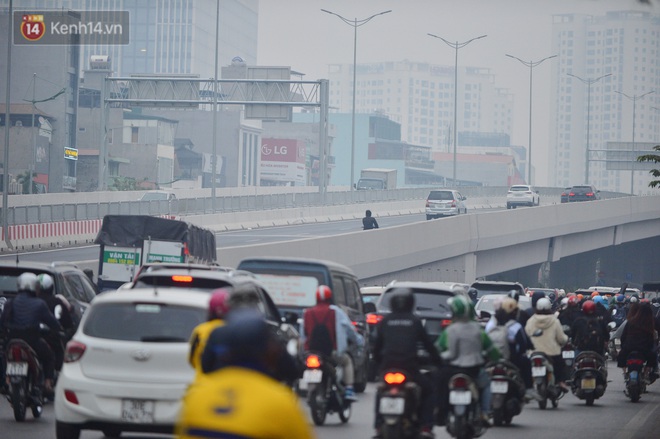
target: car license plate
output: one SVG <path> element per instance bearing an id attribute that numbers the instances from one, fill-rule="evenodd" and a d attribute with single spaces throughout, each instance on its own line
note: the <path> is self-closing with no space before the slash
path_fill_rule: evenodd
<path id="1" fill-rule="evenodd" d="M 449 403 L 452 405 L 467 405 L 471 403 L 471 393 L 468 391 L 451 391 L 449 395 Z"/>
<path id="2" fill-rule="evenodd" d="M 562 351 L 562 355 L 564 359 L 573 359 L 575 356 L 575 352 L 573 351 Z"/>
<path id="3" fill-rule="evenodd" d="M 532 376 L 535 377 L 542 377 L 546 375 L 546 368 L 545 366 L 542 366 L 538 367 L 532 367 Z"/>
<path id="4" fill-rule="evenodd" d="M 585 378 L 581 380 L 581 388 L 585 390 L 592 390 L 596 388 L 596 379 L 594 378 Z"/>
<path id="5" fill-rule="evenodd" d="M 7 362 L 6 376 L 27 376 L 28 372 L 28 362 Z"/>
<path id="6" fill-rule="evenodd" d="M 145 424 L 154 423 L 154 409 L 155 405 L 154 401 L 146 400 L 124 399 L 126 400 L 122 400 L 122 420 L 130 423 Z"/>
<path id="7" fill-rule="evenodd" d="M 308 369 L 304 371 L 303 376 L 303 380 L 307 383 L 320 383 L 322 380 L 322 374 L 323 374 L 322 370 L 318 369 Z"/>
<path id="8" fill-rule="evenodd" d="M 404 398 L 381 397 L 379 404 L 379 413 L 383 415 L 399 415 L 404 413 L 405 406 L 405 402 Z"/>
<path id="9" fill-rule="evenodd" d="M 491 392 L 494 394 L 506 394 L 508 391 L 508 382 L 506 381 L 491 381 Z"/>

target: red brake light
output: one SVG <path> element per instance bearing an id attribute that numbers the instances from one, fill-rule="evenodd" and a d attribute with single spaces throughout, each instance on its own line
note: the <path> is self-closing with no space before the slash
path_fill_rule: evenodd
<path id="1" fill-rule="evenodd" d="M 640 359 L 631 359 L 627 360 L 627 366 L 635 365 L 640 366 L 644 364 L 644 360 Z"/>
<path id="2" fill-rule="evenodd" d="M 306 367 L 314 369 L 319 368 L 321 367 L 321 363 L 319 357 L 316 355 L 308 355 L 306 361 Z"/>
<path id="3" fill-rule="evenodd" d="M 443 319 L 441 322 L 441 326 L 443 329 L 450 325 L 451 325 L 452 321 L 451 319 Z"/>
<path id="4" fill-rule="evenodd" d="M 78 361 L 83 355 L 86 349 L 86 345 L 82 343 L 74 341 L 71 341 L 67 344 L 64 356 L 64 363 L 72 363 Z"/>
<path id="5" fill-rule="evenodd" d="M 70 390 L 65 390 L 64 393 L 65 399 L 69 402 L 74 404 L 79 405 L 79 402 L 75 393 L 76 392 L 74 392 Z"/>
<path id="6" fill-rule="evenodd" d="M 575 196 L 575 193 L 574 192 L 570 192 L 569 195 L 570 196 Z"/>
<path id="7" fill-rule="evenodd" d="M 453 388 L 467 388 L 468 386 L 467 380 L 463 377 L 458 376 L 460 377 L 455 377 L 452 379 L 450 387 Z"/>
<path id="8" fill-rule="evenodd" d="M 535 367 L 539 367 L 543 366 L 543 360 L 540 358 L 534 358 L 533 361 L 533 363 Z"/>
<path id="9" fill-rule="evenodd" d="M 493 369 L 493 375 L 505 375 L 506 373 L 506 372 L 503 368 L 497 367 Z"/>
<path id="10" fill-rule="evenodd" d="M 383 316 L 378 314 L 372 313 L 370 313 L 366 315 L 366 320 L 367 324 L 372 325 L 378 324 L 383 318 Z"/>
<path id="11" fill-rule="evenodd" d="M 189 283 L 193 281 L 193 277 L 189 275 L 174 275 L 173 274 L 172 279 L 174 282 L 182 282 Z"/>
<path id="12" fill-rule="evenodd" d="M 594 193 L 593 192 L 590 192 L 586 193 L 586 196 L 591 197 L 595 196 L 594 195 Z"/>
<path id="13" fill-rule="evenodd" d="M 452 201 L 451 206 L 452 207 L 456 207 L 456 201 Z"/>
<path id="14" fill-rule="evenodd" d="M 388 372 L 390 373 L 386 373 L 384 377 L 384 381 L 389 384 L 401 384 L 406 381 L 406 378 L 405 374 L 398 372 Z"/>

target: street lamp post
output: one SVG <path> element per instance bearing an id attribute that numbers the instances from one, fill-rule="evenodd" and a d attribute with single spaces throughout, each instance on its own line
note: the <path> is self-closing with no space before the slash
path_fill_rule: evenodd
<path id="1" fill-rule="evenodd" d="M 636 101 L 650 94 L 654 93 L 654 89 L 641 95 L 630 96 L 624 93 L 619 91 L 614 91 L 617 93 L 633 101 L 632 136 L 632 146 L 631 169 L 631 180 L 630 184 L 631 188 L 631 195 L 634 195 L 634 168 L 635 138 L 635 132 L 636 110 Z"/>
<path id="2" fill-rule="evenodd" d="M 457 100 L 458 86 L 457 81 L 458 59 L 458 50 L 466 46 L 473 41 L 479 39 L 486 37 L 488 35 L 482 35 L 461 43 L 457 41 L 453 43 L 439 36 L 428 33 L 426 34 L 430 36 L 441 40 L 451 47 L 455 49 L 455 58 L 454 81 L 454 109 L 453 132 L 453 185 L 456 186 L 457 176 Z"/>
<path id="3" fill-rule="evenodd" d="M 528 184 L 532 185 L 532 156 L 531 154 L 532 150 L 531 146 L 532 142 L 532 76 L 533 68 L 538 66 L 546 60 L 556 57 L 558 55 L 553 55 L 542 59 L 537 61 L 532 61 L 526 62 L 519 58 L 509 54 L 506 54 L 506 56 L 517 60 L 530 69 L 530 89 L 529 93 L 530 97 L 529 102 L 529 126 L 528 161 Z"/>
<path id="4" fill-rule="evenodd" d="M 350 181 L 351 191 L 354 191 L 354 184 L 355 140 L 355 126 L 356 104 L 356 79 L 357 29 L 360 26 L 364 25 L 377 16 L 389 13 L 391 10 L 380 12 L 372 15 L 364 19 L 357 19 L 351 20 L 331 11 L 324 9 L 320 10 L 324 12 L 336 16 L 344 22 L 354 28 L 353 72 L 353 83 L 352 106 L 352 129 L 351 152 L 351 174 Z"/>
<path id="5" fill-rule="evenodd" d="M 586 146 L 586 155 L 585 174 L 585 178 L 584 182 L 586 186 L 589 182 L 589 170 L 590 148 L 590 95 L 591 85 L 596 82 L 606 77 L 612 76 L 612 73 L 604 75 L 597 78 L 591 78 L 585 79 L 575 75 L 568 73 L 567 75 L 575 78 L 588 85 L 588 89 L 587 108 L 587 123 Z"/>

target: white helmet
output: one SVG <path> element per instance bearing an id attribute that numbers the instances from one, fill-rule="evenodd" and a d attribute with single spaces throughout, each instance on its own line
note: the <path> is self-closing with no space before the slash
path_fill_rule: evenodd
<path id="1" fill-rule="evenodd" d="M 18 291 L 27 291 L 32 293 L 36 293 L 36 286 L 38 281 L 37 276 L 33 273 L 29 272 L 25 272 L 18 276 L 17 281 L 17 287 Z"/>
<path id="2" fill-rule="evenodd" d="M 52 276 L 46 273 L 42 273 L 37 276 L 39 284 L 41 291 L 49 291 L 53 288 L 54 282 Z"/>
<path id="3" fill-rule="evenodd" d="M 547 297 L 543 297 L 538 300 L 536 304 L 536 310 L 539 311 L 550 311 L 552 307 L 552 305 L 550 301 Z"/>

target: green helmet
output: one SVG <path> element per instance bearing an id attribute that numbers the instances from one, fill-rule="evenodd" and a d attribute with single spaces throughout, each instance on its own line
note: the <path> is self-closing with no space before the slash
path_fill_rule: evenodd
<path id="1" fill-rule="evenodd" d="M 474 306 L 468 298 L 460 295 L 450 298 L 448 302 L 451 309 L 452 313 L 454 319 L 472 319 L 475 315 Z"/>

